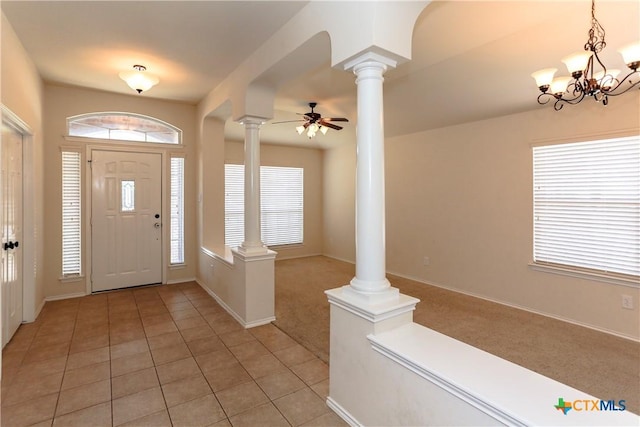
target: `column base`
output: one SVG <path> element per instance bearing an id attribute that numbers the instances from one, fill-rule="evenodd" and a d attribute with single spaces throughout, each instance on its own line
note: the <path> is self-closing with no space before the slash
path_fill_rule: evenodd
<path id="1" fill-rule="evenodd" d="M 251 256 L 267 254 L 271 251 L 264 245 L 249 246 L 246 246 L 240 245 L 242 246 L 238 246 L 236 250 L 237 252 L 246 256 Z"/>

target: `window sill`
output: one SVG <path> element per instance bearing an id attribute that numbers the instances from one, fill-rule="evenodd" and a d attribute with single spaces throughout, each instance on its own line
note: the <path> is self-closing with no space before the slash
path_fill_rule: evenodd
<path id="1" fill-rule="evenodd" d="M 174 270 L 183 269 L 187 267 L 186 263 L 177 263 L 175 264 L 170 264 L 168 268 L 170 269 L 168 270 Z"/>
<path id="2" fill-rule="evenodd" d="M 59 281 L 63 283 L 68 283 L 84 281 L 85 276 L 83 275 L 74 275 L 72 276 L 65 276 L 59 277 Z"/>
<path id="3" fill-rule="evenodd" d="M 577 269 L 572 268 L 568 266 L 562 266 L 543 264 L 532 262 L 528 264 L 530 269 L 543 272 L 579 278 L 607 283 L 635 288 L 640 288 L 640 283 L 637 279 L 621 277 L 607 274 Z"/>

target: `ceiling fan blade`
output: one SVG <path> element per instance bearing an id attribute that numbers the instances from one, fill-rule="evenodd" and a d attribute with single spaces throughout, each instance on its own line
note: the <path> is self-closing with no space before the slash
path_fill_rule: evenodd
<path id="1" fill-rule="evenodd" d="M 337 130 L 341 130 L 342 128 L 343 127 L 327 122 L 323 121 L 326 119 L 322 119 L 318 122 L 321 126 L 325 126 L 329 128 Z"/>
<path id="2" fill-rule="evenodd" d="M 283 121 L 271 122 L 271 124 L 291 123 L 295 122 L 299 122 L 304 121 L 301 119 L 298 119 L 294 120 L 289 120 Z"/>
<path id="3" fill-rule="evenodd" d="M 346 118 L 342 117 L 337 117 L 339 118 L 323 118 L 323 120 L 328 121 L 334 121 L 346 122 L 350 121 Z"/>

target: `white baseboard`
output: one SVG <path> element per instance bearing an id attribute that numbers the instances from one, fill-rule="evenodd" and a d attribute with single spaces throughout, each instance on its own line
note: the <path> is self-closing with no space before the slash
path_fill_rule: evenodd
<path id="1" fill-rule="evenodd" d="M 75 293 L 67 294 L 51 296 L 45 298 L 44 302 L 56 301 L 61 300 L 83 297 L 87 295 L 86 293 L 82 292 L 79 292 Z"/>
<path id="2" fill-rule="evenodd" d="M 414 277 L 393 272 L 387 270 L 387 273 L 396 276 L 417 282 L 423 284 L 443 289 L 495 303 L 535 314 L 572 324 L 622 338 L 636 342 L 640 342 L 640 338 L 624 334 L 611 330 L 560 316 L 545 312 L 540 311 L 526 307 L 474 293 L 427 281 Z"/>
<path id="3" fill-rule="evenodd" d="M 239 323 L 244 326 L 245 325 L 244 320 L 219 297 L 210 289 L 197 278 L 195 280 L 211 297 L 215 299 L 218 304 Z"/>
<path id="4" fill-rule="evenodd" d="M 270 317 L 250 322 L 244 323 L 245 330 L 246 329 L 248 329 L 268 324 L 276 320 L 276 319 L 275 315 Z"/>
<path id="5" fill-rule="evenodd" d="M 329 396 L 326 401 L 327 406 L 331 409 L 343 420 L 348 424 L 353 427 L 361 427 L 362 425 L 347 411 L 333 399 Z"/>
<path id="6" fill-rule="evenodd" d="M 47 301 L 46 299 L 43 299 L 36 309 L 34 314 L 34 318 L 30 320 L 23 320 L 22 324 L 23 323 L 31 323 L 35 321 L 37 319 L 45 305 Z"/>
<path id="7" fill-rule="evenodd" d="M 218 304 L 226 311 L 239 323 L 246 329 L 264 325 L 276 320 L 276 317 L 270 317 L 253 321 L 251 322 L 247 322 L 230 307 L 219 297 L 210 289 L 205 285 L 198 279 L 194 279 L 211 297 L 215 299 Z"/>
<path id="8" fill-rule="evenodd" d="M 194 281 L 198 282 L 196 281 L 198 280 L 194 277 L 195 278 L 177 279 L 171 280 L 166 282 L 167 285 L 169 285 L 183 283 Z"/>
<path id="9" fill-rule="evenodd" d="M 276 261 L 284 260 L 288 260 L 295 259 L 311 257 L 320 256 L 325 256 L 324 254 L 320 253 L 307 254 L 299 255 L 295 255 L 289 256 L 283 255 L 284 250 L 283 252 L 278 252 L 278 254 L 276 258 Z"/>
<path id="10" fill-rule="evenodd" d="M 423 279 L 391 271 L 387 271 L 386 273 L 427 285 L 474 297 L 495 303 L 525 311 L 535 314 L 583 327 L 618 337 L 636 342 L 640 342 L 640 337 L 633 336 L 624 334 L 611 330 L 579 321 L 526 307 L 474 293 L 462 290 L 448 286 L 432 282 L 426 281 Z M 323 255 L 323 256 L 351 264 L 355 264 L 353 261 L 339 258 L 329 255 Z"/>

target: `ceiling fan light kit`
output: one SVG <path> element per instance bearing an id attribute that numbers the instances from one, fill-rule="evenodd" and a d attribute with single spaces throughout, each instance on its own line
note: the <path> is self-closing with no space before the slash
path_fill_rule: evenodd
<path id="1" fill-rule="evenodd" d="M 124 80 L 127 84 L 139 94 L 150 89 L 150 88 L 159 83 L 159 78 L 147 72 L 146 71 L 146 67 L 142 65 L 133 65 L 134 71 L 124 71 L 119 73 L 119 77 Z"/>
<path id="2" fill-rule="evenodd" d="M 316 136 L 317 132 L 320 131 L 325 136 L 329 129 L 339 130 L 343 127 L 330 122 L 334 121 L 347 122 L 349 120 L 343 117 L 333 118 L 324 118 L 318 113 L 314 112 L 314 108 L 318 105 L 315 101 L 308 104 L 311 109 L 311 111 L 305 114 L 297 113 L 302 115 L 304 123 L 295 128 L 298 134 L 301 135 L 306 131 L 306 136 L 310 139 Z M 273 122 L 272 124 L 278 124 L 285 123 L 298 122 L 301 120 L 292 120 L 286 121 Z"/>
<path id="3" fill-rule="evenodd" d="M 606 46 L 604 29 L 595 17 L 595 0 L 591 1 L 591 27 L 588 33 L 589 36 L 584 46 L 584 50 L 570 55 L 562 59 L 571 76 L 554 77 L 557 68 L 548 68 L 537 71 L 531 74 L 540 90 L 537 100 L 539 104 L 545 104 L 555 99 L 554 108 L 557 112 L 566 104 L 574 105 L 580 103 L 587 95 L 604 105 L 608 105 L 608 97 L 621 95 L 640 84 L 640 41 L 630 44 L 619 49 L 625 63 L 631 71 L 621 79 L 617 78 L 621 70 L 613 69 L 607 69 L 598 55 Z M 596 67 L 602 68 L 596 71 Z"/>

